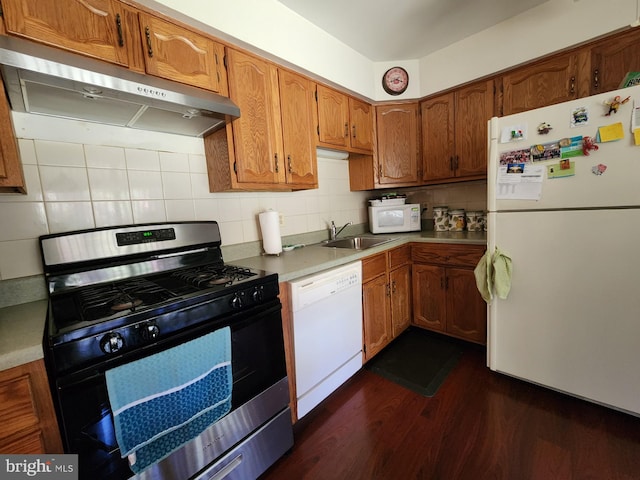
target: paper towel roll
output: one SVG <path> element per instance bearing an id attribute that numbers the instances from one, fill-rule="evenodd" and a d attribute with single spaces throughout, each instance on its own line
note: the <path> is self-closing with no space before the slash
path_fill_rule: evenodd
<path id="1" fill-rule="evenodd" d="M 263 244 L 263 248 L 266 254 L 278 254 L 282 252 L 282 245 L 280 231 L 279 213 L 277 211 L 269 210 L 259 214 L 259 220 L 262 233 Z"/>

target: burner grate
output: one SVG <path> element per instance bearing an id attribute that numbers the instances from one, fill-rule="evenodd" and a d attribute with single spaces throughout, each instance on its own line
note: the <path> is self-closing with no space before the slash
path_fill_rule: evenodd
<path id="1" fill-rule="evenodd" d="M 84 320 L 90 321 L 110 316 L 125 311 L 135 312 L 137 308 L 155 304 L 176 297 L 171 292 L 145 279 L 137 279 L 121 283 L 85 289 L 79 293 L 78 298 L 82 315 Z"/>
<path id="2" fill-rule="evenodd" d="M 207 288 L 217 286 L 230 286 L 236 282 L 257 275 L 247 268 L 226 265 L 224 266 L 207 266 L 175 272 L 173 276 L 199 288 Z"/>

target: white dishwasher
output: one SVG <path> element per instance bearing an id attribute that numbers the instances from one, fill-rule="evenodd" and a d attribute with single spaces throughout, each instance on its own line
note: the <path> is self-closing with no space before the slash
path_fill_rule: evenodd
<path id="1" fill-rule="evenodd" d="M 363 344 L 362 321 L 362 267 L 360 261 L 328 270 L 290 282 L 293 317 L 297 401 L 298 419 L 303 417 L 362 367 L 362 350 Z"/>

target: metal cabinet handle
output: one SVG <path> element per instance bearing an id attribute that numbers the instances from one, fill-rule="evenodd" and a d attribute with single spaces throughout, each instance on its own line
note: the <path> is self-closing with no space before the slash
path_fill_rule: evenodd
<path id="1" fill-rule="evenodd" d="M 279 171 L 279 164 L 278 159 L 278 155 L 277 152 L 274 156 L 275 166 L 275 172 L 278 173 Z"/>
<path id="2" fill-rule="evenodd" d="M 386 284 L 386 294 L 389 298 L 391 295 L 391 293 L 390 284 Z"/>
<path id="3" fill-rule="evenodd" d="M 574 94 L 575 92 L 575 76 L 572 76 L 570 80 L 570 94 Z"/>
<path id="4" fill-rule="evenodd" d="M 455 155 L 454 160 L 454 170 L 458 170 L 459 164 L 459 156 L 457 155 Z"/>
<path id="5" fill-rule="evenodd" d="M 594 80 L 593 86 L 596 91 L 599 87 L 599 70 L 597 69 L 595 69 L 593 75 L 593 82 Z"/>
<path id="6" fill-rule="evenodd" d="M 289 155 L 287 156 L 288 164 L 288 172 L 291 174 L 293 174 L 292 164 L 291 155 Z"/>
<path id="7" fill-rule="evenodd" d="M 153 52 L 150 34 L 150 30 L 148 26 L 145 28 L 145 32 L 147 47 L 148 56 L 153 58 Z"/>
<path id="8" fill-rule="evenodd" d="M 356 136 L 356 127 L 355 123 L 352 127 L 352 136 L 355 140 Z"/>
<path id="9" fill-rule="evenodd" d="M 116 14 L 116 24 L 118 39 L 118 43 L 120 47 L 124 47 L 124 40 L 121 21 L 121 17 L 120 14 Z"/>
<path id="10" fill-rule="evenodd" d="M 396 281 L 394 281 L 396 280 L 392 281 L 392 292 L 395 293 L 396 293 Z"/>
<path id="11" fill-rule="evenodd" d="M 349 131 L 348 133 L 349 128 L 348 127 L 348 123 L 345 123 L 344 126 L 344 136 L 347 137 L 348 137 Z"/>

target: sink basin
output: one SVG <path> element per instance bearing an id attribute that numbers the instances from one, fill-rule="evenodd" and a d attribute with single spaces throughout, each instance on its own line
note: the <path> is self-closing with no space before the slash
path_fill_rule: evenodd
<path id="1" fill-rule="evenodd" d="M 362 250 L 376 246 L 396 240 L 390 237 L 373 237 L 355 236 L 353 237 L 346 237 L 328 241 L 322 245 L 326 247 L 342 248 L 358 250 Z"/>

